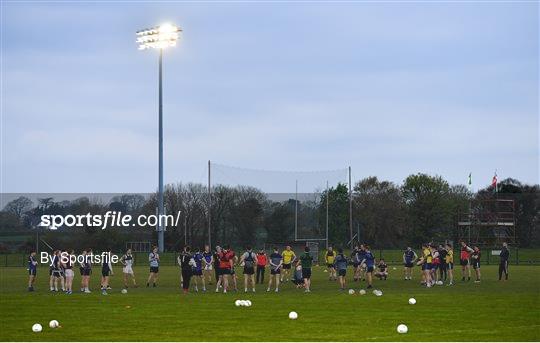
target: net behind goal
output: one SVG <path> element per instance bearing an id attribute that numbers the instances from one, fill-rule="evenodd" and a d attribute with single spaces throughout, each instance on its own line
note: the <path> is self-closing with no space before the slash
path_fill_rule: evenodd
<path id="1" fill-rule="evenodd" d="M 349 168 L 335 170 L 302 172 L 286 171 L 259 170 L 233 167 L 209 162 L 209 187 L 211 195 L 210 231 L 214 232 L 213 242 L 236 241 L 240 244 L 250 242 L 260 247 L 271 242 L 296 243 L 303 248 L 307 243 L 326 246 L 330 230 L 348 230 L 348 226 L 329 229 L 329 225 L 334 222 L 331 218 L 335 203 L 333 196 L 325 196 L 338 189 L 344 190 L 347 198 Z M 232 205 L 234 210 L 228 212 L 233 216 L 225 219 L 222 214 L 223 209 Z"/>

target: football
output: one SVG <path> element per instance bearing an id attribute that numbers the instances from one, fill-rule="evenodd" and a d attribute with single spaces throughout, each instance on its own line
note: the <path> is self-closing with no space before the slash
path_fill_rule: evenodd
<path id="1" fill-rule="evenodd" d="M 53 328 L 57 328 L 59 326 L 59 322 L 56 320 L 51 320 L 49 323 L 49 327 L 55 329 Z"/>
<path id="2" fill-rule="evenodd" d="M 401 334 L 407 333 L 408 332 L 408 328 L 405 324 L 401 324 L 397 326 L 397 332 Z"/>
<path id="3" fill-rule="evenodd" d="M 37 323 L 32 326 L 32 331 L 35 332 L 41 332 L 42 330 L 42 325 Z"/>
<path id="4" fill-rule="evenodd" d="M 298 318 L 298 314 L 296 312 L 292 311 L 289 314 L 289 319 L 294 320 L 296 320 Z"/>

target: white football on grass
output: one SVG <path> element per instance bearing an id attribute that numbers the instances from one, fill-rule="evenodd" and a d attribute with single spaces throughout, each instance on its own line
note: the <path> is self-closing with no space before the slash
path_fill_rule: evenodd
<path id="1" fill-rule="evenodd" d="M 404 334 L 408 332 L 408 327 L 404 324 L 399 324 L 397 327 L 397 332 L 401 334 Z"/>

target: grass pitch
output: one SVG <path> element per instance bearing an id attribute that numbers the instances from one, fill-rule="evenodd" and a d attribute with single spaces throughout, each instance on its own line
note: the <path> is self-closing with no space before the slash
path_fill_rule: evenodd
<path id="1" fill-rule="evenodd" d="M 179 285 L 179 268 L 161 266 L 159 286 L 155 288 L 130 288 L 127 294 L 120 294 L 123 282 L 120 268 L 115 268 L 117 274 L 112 277 L 112 290 L 108 296 L 102 296 L 99 291 L 99 267 L 91 278 L 93 294 L 56 294 L 48 291 L 48 269 L 39 268 L 35 293 L 26 292 L 27 273 L 24 268 L 0 268 L 0 340 L 5 341 L 540 341 L 540 266 L 511 266 L 509 282 L 497 282 L 497 266 L 483 266 L 483 281 L 479 284 L 457 281 L 455 286 L 437 286 L 427 289 L 419 285 L 419 268 L 415 268 L 416 281 L 401 280 L 401 266 L 394 270 L 391 265 L 389 279 L 385 281 L 374 281 L 374 287 L 384 292 L 383 297 L 376 297 L 370 292 L 363 296 L 339 291 L 338 283 L 329 281 L 323 267 L 313 267 L 312 293 L 306 294 L 286 282 L 278 294 L 265 292 L 266 286 L 258 285 L 256 294 L 243 292 L 243 276 L 239 275 L 239 293 L 217 294 L 213 292 L 182 294 Z M 147 267 L 136 267 L 135 271 L 140 284 L 144 286 L 148 272 Z M 250 307 L 236 307 L 233 302 L 238 299 L 249 299 L 254 304 Z M 397 334 L 396 328 L 402 322 L 410 328 L 408 334 Z M 366 286 L 364 282 L 349 282 L 347 288 L 358 290 Z M 43 333 L 33 333 L 30 329 L 35 322 L 43 324 Z M 53 330 L 47 326 L 51 319 L 59 320 L 61 327 Z M 299 319 L 288 320 L 289 311 L 298 311 Z M 74 289 L 79 290 L 80 276 L 75 275 Z M 410 297 L 417 298 L 417 305 L 407 304 Z M 349 280 L 353 276 L 349 268 Z"/>

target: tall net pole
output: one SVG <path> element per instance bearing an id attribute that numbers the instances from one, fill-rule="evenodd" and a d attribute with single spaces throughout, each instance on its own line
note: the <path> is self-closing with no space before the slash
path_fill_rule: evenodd
<path id="1" fill-rule="evenodd" d="M 329 184 L 327 180 L 326 185 L 326 248 L 328 251 L 329 243 Z"/>
<path id="2" fill-rule="evenodd" d="M 352 180 L 351 169 L 350 165 L 348 169 L 349 175 L 349 226 L 350 236 L 351 252 L 353 248 L 353 215 L 352 210 L 353 206 L 352 199 Z"/>
<path id="3" fill-rule="evenodd" d="M 296 242 L 298 238 L 297 234 L 298 224 L 298 180 L 296 180 L 295 185 L 295 240 Z"/>
<path id="4" fill-rule="evenodd" d="M 211 238 L 211 204 L 212 206 L 211 197 L 211 162 L 209 159 L 208 164 L 208 244 L 210 248 L 212 247 Z"/>

